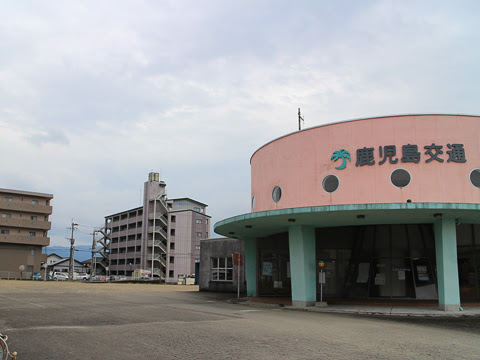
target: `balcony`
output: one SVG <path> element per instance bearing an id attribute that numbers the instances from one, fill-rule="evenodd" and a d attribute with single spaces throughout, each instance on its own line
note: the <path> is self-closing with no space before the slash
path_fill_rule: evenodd
<path id="1" fill-rule="evenodd" d="M 48 237 L 33 236 L 23 235 L 19 235 L 1 234 L 0 237 L 0 243 L 22 244 L 23 245 L 35 245 L 48 246 L 50 243 L 50 238 Z"/>
<path id="2" fill-rule="evenodd" d="M 46 215 L 52 214 L 52 206 L 44 205 L 35 205 L 31 203 L 25 202 L 16 202 L 14 201 L 10 202 L 4 201 L 0 201 L 0 211 L 16 211 L 34 213 Z"/>
<path id="3" fill-rule="evenodd" d="M 27 219 L 19 218 L 6 218 L 0 217 L 0 227 L 21 228 L 36 230 L 45 230 L 47 231 L 51 229 L 51 222 L 47 221 L 36 221 Z"/>

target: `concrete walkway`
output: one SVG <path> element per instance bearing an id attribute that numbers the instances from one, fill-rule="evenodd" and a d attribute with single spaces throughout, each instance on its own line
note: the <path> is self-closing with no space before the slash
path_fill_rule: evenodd
<path id="1" fill-rule="evenodd" d="M 291 306 L 291 301 L 274 298 L 242 298 L 232 301 L 240 304 L 260 307 L 279 308 L 298 311 L 304 311 L 328 313 L 340 313 L 374 315 L 403 316 L 428 316 L 447 317 L 480 316 L 480 304 L 477 303 L 467 304 L 458 311 L 454 312 L 448 312 L 440 310 L 436 304 L 423 304 L 414 302 L 406 306 L 405 302 L 392 303 L 386 304 L 332 304 L 325 306 L 295 307 Z"/>
<path id="2" fill-rule="evenodd" d="M 384 315 L 411 316 L 439 316 L 443 317 L 480 316 L 480 306 L 463 307 L 463 311 L 452 312 L 448 312 L 440 310 L 436 307 L 422 306 L 383 306 L 361 305 L 329 305 L 322 307 L 307 307 L 301 308 L 302 310 L 316 312 L 345 313 L 365 314 Z M 287 307 L 296 311 L 297 308 L 291 307 Z"/>

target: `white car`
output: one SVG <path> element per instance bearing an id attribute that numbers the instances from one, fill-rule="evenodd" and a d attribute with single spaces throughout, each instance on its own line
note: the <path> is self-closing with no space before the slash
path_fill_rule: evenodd
<path id="1" fill-rule="evenodd" d="M 77 280 L 86 280 L 90 279 L 90 274 L 84 273 L 78 273 L 77 275 L 77 272 L 74 276 L 74 279 Z"/>
<path id="2" fill-rule="evenodd" d="M 68 280 L 68 275 L 60 272 L 55 272 L 53 275 L 53 280 L 59 280 L 63 281 Z"/>

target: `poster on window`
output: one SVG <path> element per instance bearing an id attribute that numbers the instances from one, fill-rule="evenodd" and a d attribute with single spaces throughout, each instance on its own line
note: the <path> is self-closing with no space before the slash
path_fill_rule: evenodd
<path id="1" fill-rule="evenodd" d="M 357 283 L 368 283 L 369 269 L 370 264 L 368 263 L 360 263 L 358 267 L 358 270 Z"/>
<path id="2" fill-rule="evenodd" d="M 419 281 L 430 281 L 427 269 L 427 266 L 423 265 L 417 265 L 417 277 Z"/>
<path id="3" fill-rule="evenodd" d="M 272 269 L 273 267 L 272 262 L 263 262 L 263 270 L 262 275 L 267 276 L 271 276 L 272 274 Z"/>
<path id="4" fill-rule="evenodd" d="M 381 286 L 385 285 L 386 280 L 385 275 L 386 274 L 381 273 L 377 273 L 375 277 L 375 285 Z"/>

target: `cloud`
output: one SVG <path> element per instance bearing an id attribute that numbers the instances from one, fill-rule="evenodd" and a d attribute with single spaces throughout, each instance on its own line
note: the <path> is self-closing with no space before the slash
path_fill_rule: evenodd
<path id="1" fill-rule="evenodd" d="M 250 211 L 250 155 L 268 141 L 297 129 L 297 111 L 300 106 L 307 127 L 339 120 L 397 113 L 430 112 L 478 113 L 477 89 L 480 73 L 478 66 L 480 32 L 476 18 L 480 6 L 476 3 L 367 1 L 361 2 L 302 1 L 295 3 L 280 1 L 229 3 L 221 1 L 190 2 L 66 1 L 55 3 L 40 1 L 32 4 L 12 3 L 3 5 L 0 20 L 0 151 L 12 155 L 4 157 L 1 171 L 2 187 L 53 193 L 52 244 L 63 243 L 64 231 L 72 219 L 84 225 L 101 226 L 105 215 L 138 206 L 143 183 L 151 170 L 161 172 L 170 197 L 191 197 L 208 204 L 214 221 Z M 91 236 L 79 233 L 79 243 L 90 244 Z"/>
<path id="2" fill-rule="evenodd" d="M 32 143 L 37 145 L 48 144 L 69 145 L 69 141 L 67 137 L 64 132 L 58 129 L 46 129 L 48 130 L 41 131 L 35 134 L 30 135 L 29 139 Z"/>

